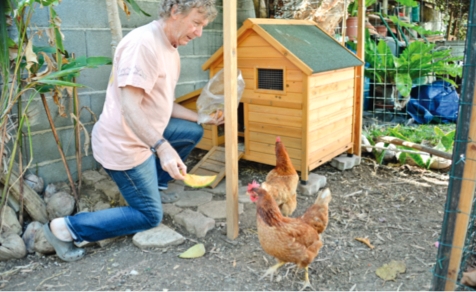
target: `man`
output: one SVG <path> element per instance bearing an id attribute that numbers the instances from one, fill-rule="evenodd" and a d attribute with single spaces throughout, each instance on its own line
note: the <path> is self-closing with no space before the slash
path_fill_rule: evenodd
<path id="1" fill-rule="evenodd" d="M 95 212 L 87 212 L 61 218 L 56 218 L 44 226 L 45 236 L 55 249 L 58 256 L 65 261 L 74 261 L 82 258 L 85 253 L 84 249 L 74 247 L 73 241 L 97 241 L 107 238 L 131 234 L 158 226 L 163 217 L 161 197 L 164 202 L 176 200 L 158 190 L 167 190 L 167 184 L 171 179 L 184 180 L 187 168 L 183 161 L 203 136 L 203 129 L 197 122 L 198 114 L 174 102 L 174 93 L 180 70 L 180 60 L 177 48 L 202 35 L 203 28 L 216 17 L 217 12 L 214 6 L 214 0 L 163 0 L 159 5 L 159 19 L 132 31 L 124 37 L 117 47 L 103 111 L 98 122 L 94 126 L 92 136 L 92 147 L 95 158 L 117 184 L 128 206 L 108 209 Z M 224 123 L 223 117 L 209 122 L 216 125 Z"/>

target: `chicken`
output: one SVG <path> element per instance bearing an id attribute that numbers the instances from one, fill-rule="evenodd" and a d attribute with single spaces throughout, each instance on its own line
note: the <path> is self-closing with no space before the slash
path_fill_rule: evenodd
<path id="1" fill-rule="evenodd" d="M 278 205 L 281 212 L 284 216 L 290 216 L 295 210 L 297 205 L 296 196 L 296 192 L 299 180 L 299 177 L 292 163 L 284 145 L 279 136 L 277 136 L 275 145 L 276 163 L 275 168 L 270 171 L 266 177 L 266 181 L 260 186 L 264 189 L 273 197 Z"/>
<path id="2" fill-rule="evenodd" d="M 297 218 L 284 217 L 281 213 L 275 201 L 268 191 L 258 186 L 260 185 L 254 181 L 248 187 L 248 193 L 252 201 L 256 203 L 257 207 L 257 221 L 258 237 L 261 245 L 264 251 L 277 259 L 278 263 L 268 269 L 261 279 L 271 274 L 271 279 L 278 268 L 288 262 L 295 263 L 297 267 L 305 270 L 305 279 L 302 290 L 307 287 L 312 287 L 309 280 L 308 271 L 308 266 L 318 254 L 320 249 L 324 245 L 319 235 L 327 228 L 328 218 L 328 205 L 331 199 L 331 191 L 327 188 L 319 193 L 313 205 L 309 207 L 301 217 Z"/>

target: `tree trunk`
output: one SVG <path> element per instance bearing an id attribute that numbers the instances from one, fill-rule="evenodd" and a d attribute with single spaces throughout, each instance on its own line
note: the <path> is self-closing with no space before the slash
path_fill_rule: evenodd
<path id="1" fill-rule="evenodd" d="M 114 57 L 115 50 L 118 44 L 122 38 L 123 37 L 122 30 L 121 22 L 119 17 L 119 13 L 117 0 L 106 0 L 107 10 L 109 23 L 111 30 L 112 39 L 111 44 L 112 56 Z"/>

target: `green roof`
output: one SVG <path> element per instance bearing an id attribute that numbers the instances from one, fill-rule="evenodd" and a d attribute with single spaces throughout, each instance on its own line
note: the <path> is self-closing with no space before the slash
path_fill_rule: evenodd
<path id="1" fill-rule="evenodd" d="M 350 67 L 359 66 L 364 63 L 339 43 L 316 26 L 312 25 L 267 24 L 259 24 L 263 29 L 279 42 L 288 50 L 312 69 L 314 73 L 322 72 Z"/>

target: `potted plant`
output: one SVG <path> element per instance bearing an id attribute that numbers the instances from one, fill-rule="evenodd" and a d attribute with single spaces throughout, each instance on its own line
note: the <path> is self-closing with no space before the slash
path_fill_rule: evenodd
<path id="1" fill-rule="evenodd" d="M 384 40 L 381 40 L 377 43 L 371 39 L 368 30 L 366 30 L 365 53 L 365 59 L 367 66 L 365 69 L 365 76 L 370 78 L 377 85 L 386 87 L 390 87 L 390 92 L 384 97 L 391 98 L 397 110 L 403 109 L 410 97 L 410 93 L 414 82 L 430 76 L 439 78 L 448 82 L 454 86 L 457 86 L 453 80 L 446 78 L 446 76 L 457 77 L 462 75 L 462 66 L 458 65 L 458 61 L 462 61 L 463 57 L 459 56 L 453 57 L 451 54 L 451 49 L 435 50 L 435 43 L 422 42 L 416 41 L 409 44 L 398 57 L 393 55 L 390 48 Z"/>
<path id="2" fill-rule="evenodd" d="M 358 0 L 355 0 L 349 4 L 347 8 L 348 16 L 346 20 L 346 36 L 348 36 L 350 41 L 351 40 L 355 40 L 357 38 L 358 20 Z M 377 1 L 375 0 L 369 0 L 365 2 L 366 7 L 368 7 L 372 5 Z"/>

